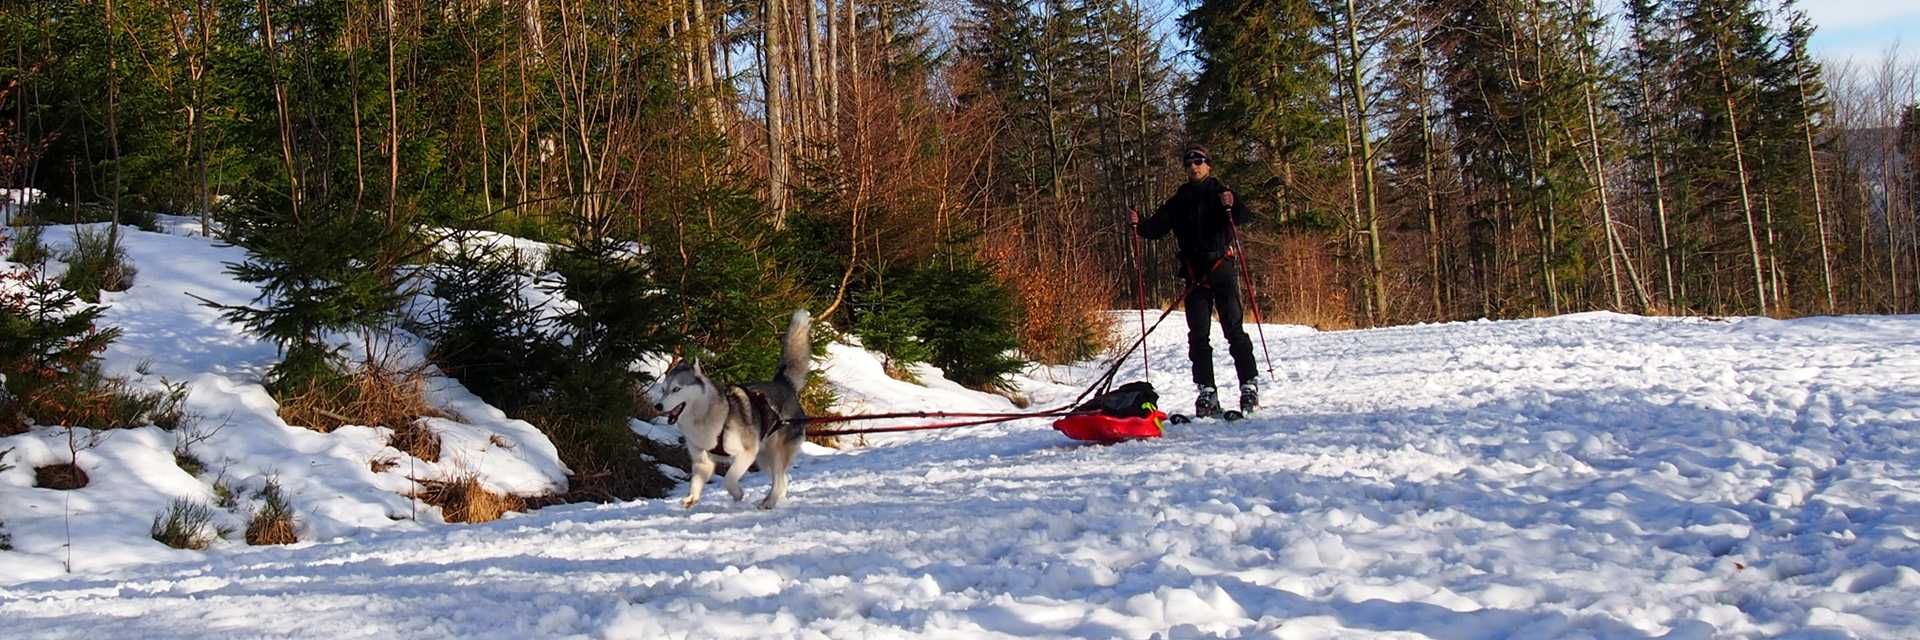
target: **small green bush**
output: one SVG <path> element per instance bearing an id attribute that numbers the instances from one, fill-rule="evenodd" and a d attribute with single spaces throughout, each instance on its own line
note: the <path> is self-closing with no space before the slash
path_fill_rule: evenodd
<path id="1" fill-rule="evenodd" d="M 929 361 L 933 356 L 932 349 L 922 337 L 929 325 L 922 302 L 923 295 L 913 295 L 896 286 L 862 294 L 855 310 L 854 333 L 859 336 L 863 346 L 884 356 L 889 367 L 896 370 L 904 370 L 908 365 Z"/>
<path id="2" fill-rule="evenodd" d="M 132 286 L 137 271 L 129 262 L 123 247 L 113 243 L 110 233 L 82 227 L 75 230 L 73 247 L 63 254 L 62 258 L 67 264 L 67 269 L 61 280 L 62 286 L 74 292 L 83 300 L 98 303 L 100 291 L 123 292 Z"/>
<path id="3" fill-rule="evenodd" d="M 100 329 L 94 325 L 104 308 L 81 304 L 77 296 L 37 270 L 0 276 L 14 279 L 22 289 L 21 295 L 0 297 L 0 377 L 4 377 L 5 395 L 13 399 L 0 408 L 0 433 L 25 418 L 34 418 L 39 424 L 96 425 L 90 421 L 106 405 L 100 392 L 111 384 L 99 371 L 98 356 L 118 335 L 118 329 Z"/>
<path id="4" fill-rule="evenodd" d="M 43 227 L 36 225 L 14 227 L 14 236 L 8 259 L 18 264 L 38 267 L 43 265 L 52 254 L 43 241 Z"/>
<path id="5" fill-rule="evenodd" d="M 931 353 L 930 361 L 944 371 L 948 379 L 972 388 L 1005 388 L 1007 375 L 1020 371 L 1025 363 L 1013 354 L 1018 347 L 1018 309 L 1012 292 L 997 280 L 986 266 L 971 258 L 935 258 L 906 274 L 896 286 L 914 296 L 924 324 L 920 335 Z"/>

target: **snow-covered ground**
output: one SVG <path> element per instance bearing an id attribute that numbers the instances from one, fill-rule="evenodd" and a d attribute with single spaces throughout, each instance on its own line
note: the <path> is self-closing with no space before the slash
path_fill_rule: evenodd
<path id="1" fill-rule="evenodd" d="M 1920 317 L 1699 320 L 1589 314 L 1541 320 L 1452 324 L 1334 333 L 1268 326 L 1274 368 L 1262 413 L 1249 421 L 1171 426 L 1165 438 L 1107 446 L 1073 444 L 1039 421 L 868 439 L 871 447 L 841 452 L 813 448 L 796 467 L 789 503 L 769 513 L 715 494 L 689 512 L 672 500 L 554 507 L 477 526 L 389 527 L 342 539 L 272 549 L 230 545 L 165 561 L 0 585 L 0 632 L 10 637 L 902 637 L 1052 637 L 1499 638 L 1920 637 Z M 944 386 L 928 369 L 929 389 L 885 379 L 869 354 L 842 344 L 823 365 L 853 409 L 1006 409 L 1005 400 Z M 1182 329 L 1170 320 L 1148 343 L 1166 408 L 1189 409 Z M 1042 407 L 1062 401 L 1097 372 L 1086 366 L 1034 370 L 1019 384 Z M 197 334 L 225 330 L 208 323 L 176 329 Z M 750 497 L 766 489 L 758 473 L 747 480 Z M 1142 377 L 1135 357 L 1120 379 Z"/>

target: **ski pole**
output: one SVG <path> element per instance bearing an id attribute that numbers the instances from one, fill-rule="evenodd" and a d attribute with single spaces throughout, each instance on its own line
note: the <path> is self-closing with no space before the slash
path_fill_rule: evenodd
<path id="1" fill-rule="evenodd" d="M 1145 317 L 1145 295 L 1142 259 L 1137 227 L 1128 230 L 1129 242 L 1133 256 L 1133 267 L 1136 277 L 1136 294 L 1137 308 L 1142 339 L 1148 332 Z M 1151 370 L 1148 350 L 1143 346 L 1141 350 L 1143 362 L 1143 371 L 1146 378 L 1151 380 Z M 1137 218 L 1137 211 L 1130 209 L 1130 221 Z"/>
<path id="2" fill-rule="evenodd" d="M 1237 232 L 1237 225 L 1230 211 L 1227 216 L 1230 234 L 1235 249 L 1240 255 L 1238 262 L 1242 279 L 1246 281 L 1251 302 L 1250 306 L 1256 325 L 1269 378 L 1273 378 L 1272 360 L 1264 333 L 1264 323 L 1261 312 L 1257 286 L 1252 277 L 1247 261 L 1247 255 L 1240 237 Z"/>

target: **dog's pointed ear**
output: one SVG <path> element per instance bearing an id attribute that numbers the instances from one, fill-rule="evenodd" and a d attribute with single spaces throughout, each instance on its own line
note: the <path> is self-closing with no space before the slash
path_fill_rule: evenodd
<path id="1" fill-rule="evenodd" d="M 701 365 L 699 360 L 695 359 L 696 360 L 692 360 L 692 368 L 693 372 L 697 375 L 704 376 L 704 372 Z"/>

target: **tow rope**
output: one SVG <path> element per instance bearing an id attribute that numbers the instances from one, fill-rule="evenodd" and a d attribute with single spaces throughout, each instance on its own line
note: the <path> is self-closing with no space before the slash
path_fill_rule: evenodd
<path id="1" fill-rule="evenodd" d="M 1076 410 L 1088 397 L 1108 392 L 1119 369 L 1135 350 L 1142 347 L 1147 337 L 1163 323 L 1198 284 L 1191 281 L 1185 290 L 1163 309 L 1159 317 L 1126 349 L 1112 358 L 1104 373 L 1070 402 L 1062 406 L 1044 410 L 1020 412 L 902 412 L 871 414 L 811 416 L 791 419 L 786 423 L 807 425 L 807 437 L 820 437 L 935 430 L 987 425 L 1034 418 L 1058 418 L 1099 412 L 1095 410 Z M 930 424 L 883 427 L 843 429 L 818 429 L 816 425 L 892 419 L 958 419 Z"/>

